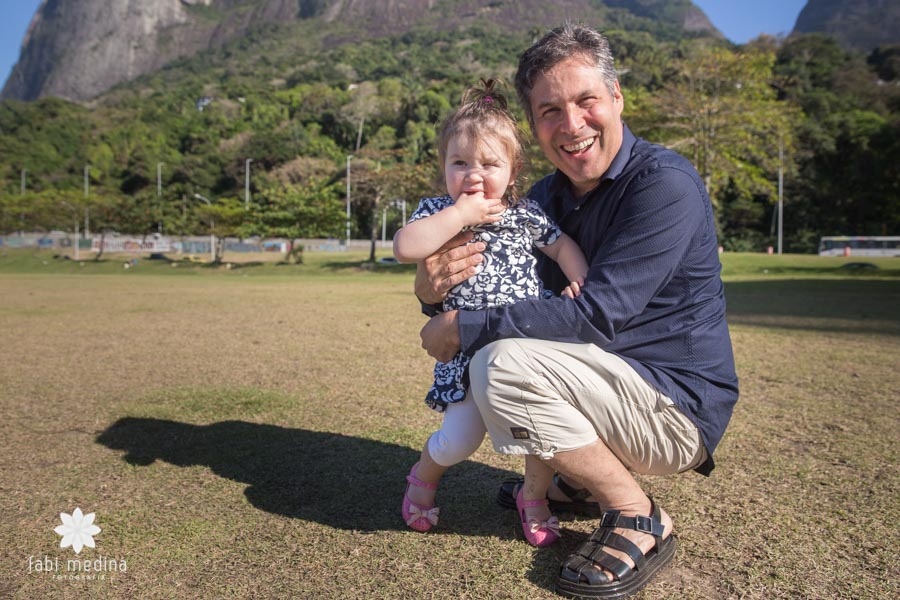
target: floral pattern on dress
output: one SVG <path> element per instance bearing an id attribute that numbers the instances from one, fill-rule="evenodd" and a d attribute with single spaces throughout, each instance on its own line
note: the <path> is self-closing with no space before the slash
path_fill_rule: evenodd
<path id="1" fill-rule="evenodd" d="M 554 244 L 562 232 L 535 201 L 525 198 L 505 210 L 499 222 L 468 227 L 475 235 L 472 242 L 481 241 L 487 245 L 479 272 L 451 289 L 443 303 L 443 310 L 481 310 L 515 303 L 523 300 L 541 298 L 543 291 L 541 282 L 536 274 L 536 260 L 532 249 Z M 447 363 L 437 362 L 434 369 L 434 382 L 425 399 L 426 404 L 440 412 L 444 411 L 447 404 L 462 401 L 468 388 L 468 365 L 471 358 L 461 352 Z M 454 203 L 449 196 L 422 199 L 408 222 L 412 222 L 435 214 Z"/>

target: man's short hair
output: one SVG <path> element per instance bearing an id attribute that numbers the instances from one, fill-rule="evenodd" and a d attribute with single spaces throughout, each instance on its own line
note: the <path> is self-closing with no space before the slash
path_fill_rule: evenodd
<path id="1" fill-rule="evenodd" d="M 567 23 L 550 31 L 521 55 L 515 79 L 515 86 L 518 98 L 524 110 L 529 123 L 533 129 L 534 121 L 530 103 L 530 96 L 536 80 L 539 76 L 559 63 L 573 56 L 580 56 L 597 68 L 610 93 L 614 94 L 617 77 L 613 57 L 608 40 L 604 35 L 588 27 Z"/>

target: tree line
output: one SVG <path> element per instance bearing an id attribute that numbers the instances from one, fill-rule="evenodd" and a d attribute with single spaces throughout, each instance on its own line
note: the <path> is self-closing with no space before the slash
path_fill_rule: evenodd
<path id="1" fill-rule="evenodd" d="M 288 41 L 299 35 L 296 27 L 274 27 L 219 51 L 204 53 L 115 89 L 85 106 L 51 98 L 28 103 L 0 102 L 0 235 L 22 230 L 73 230 L 88 212 L 92 230 L 144 235 L 154 232 L 246 237 L 344 237 L 348 163 L 353 237 L 374 239 L 385 218 L 390 234 L 402 225 L 402 199 L 408 203 L 407 217 L 420 197 L 442 193 L 436 162 L 435 126 L 455 106 L 465 87 L 488 75 L 511 81 L 517 57 L 536 32 L 512 33 L 477 27 L 461 32 L 418 32 L 299 53 Z M 773 244 L 779 171 L 783 176 L 785 250 L 812 252 L 820 235 L 882 235 L 900 232 L 900 147 L 900 47 L 882 47 L 867 56 L 842 49 L 833 38 L 818 34 L 782 39 L 763 37 L 741 47 L 708 37 L 661 38 L 642 31 L 607 30 L 615 53 L 625 96 L 625 120 L 636 134 L 673 148 L 691 160 L 705 180 L 715 208 L 721 243 L 729 250 L 760 251 Z M 535 181 L 551 169 L 535 146 L 530 149 L 530 179 Z"/>

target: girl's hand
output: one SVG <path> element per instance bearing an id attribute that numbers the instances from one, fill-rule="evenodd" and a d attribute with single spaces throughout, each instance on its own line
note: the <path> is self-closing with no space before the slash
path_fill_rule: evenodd
<path id="1" fill-rule="evenodd" d="M 581 289 L 583 285 L 583 280 L 580 281 L 573 281 L 561 292 L 561 296 L 565 296 L 573 299 L 581 295 Z"/>
<path id="2" fill-rule="evenodd" d="M 464 226 L 470 226 L 488 223 L 494 223 L 501 220 L 505 207 L 502 199 L 492 199 L 486 198 L 482 192 L 476 192 L 472 193 L 463 193 L 454 202 L 453 206 L 459 213 L 462 219 Z"/>

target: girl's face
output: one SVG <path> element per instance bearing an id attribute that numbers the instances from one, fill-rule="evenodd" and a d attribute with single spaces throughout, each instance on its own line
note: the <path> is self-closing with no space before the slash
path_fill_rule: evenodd
<path id="1" fill-rule="evenodd" d="M 489 139 L 476 140 L 466 135 L 457 135 L 450 139 L 443 168 L 449 195 L 454 202 L 464 194 L 479 194 L 491 199 L 501 199 L 516 176 L 513 167 L 499 140 Z"/>

